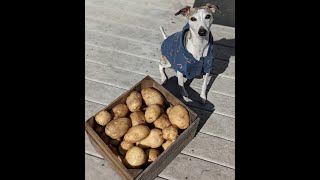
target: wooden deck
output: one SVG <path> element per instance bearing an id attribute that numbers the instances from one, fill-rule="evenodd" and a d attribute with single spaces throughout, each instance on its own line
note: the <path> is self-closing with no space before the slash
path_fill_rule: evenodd
<path id="1" fill-rule="evenodd" d="M 186 21 L 183 17 L 175 17 L 174 13 L 183 6 L 180 1 L 162 0 L 85 0 L 85 14 L 86 18 L 85 27 L 86 50 L 85 69 L 85 121 L 148 74 L 160 83 L 160 77 L 158 67 L 160 52 L 160 45 L 163 40 L 159 27 L 163 26 L 167 35 L 177 31 L 181 30 Z M 179 154 L 167 168 L 160 173 L 157 179 L 186 179 L 190 180 L 234 179 L 235 175 L 235 60 L 234 52 L 235 28 L 213 25 L 212 30 L 215 42 L 215 68 L 212 73 L 208 95 L 208 102 L 205 106 L 197 102 L 203 79 L 195 79 L 187 90 L 194 100 L 186 103 L 201 116 L 199 132 L 189 145 Z M 93 148 L 86 135 L 85 144 L 85 171 L 87 180 L 120 179 L 108 166 L 101 157 Z M 168 70 L 168 74 L 172 85 L 177 81 L 173 70 Z M 172 88 L 169 82 L 168 89 Z"/>

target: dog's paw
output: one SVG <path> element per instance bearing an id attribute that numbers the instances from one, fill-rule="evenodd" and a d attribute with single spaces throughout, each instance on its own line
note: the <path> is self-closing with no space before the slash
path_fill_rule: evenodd
<path id="1" fill-rule="evenodd" d="M 200 95 L 201 99 L 201 103 L 204 104 L 206 103 L 206 96 L 204 95 Z"/>

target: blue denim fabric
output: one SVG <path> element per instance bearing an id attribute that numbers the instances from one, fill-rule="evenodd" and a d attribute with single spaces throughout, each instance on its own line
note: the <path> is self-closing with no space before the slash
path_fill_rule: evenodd
<path id="1" fill-rule="evenodd" d="M 215 59 L 213 52 L 213 37 L 210 31 L 209 38 L 209 44 L 208 53 L 206 57 L 201 57 L 199 61 L 194 58 L 191 53 L 188 52 L 184 45 L 186 32 L 189 30 L 189 24 L 187 23 L 182 30 L 182 31 L 175 33 L 168 37 L 163 42 L 161 46 L 161 52 L 168 60 L 172 66 L 173 69 L 182 73 L 187 79 L 191 79 L 209 72 L 213 69 L 213 63 Z"/>

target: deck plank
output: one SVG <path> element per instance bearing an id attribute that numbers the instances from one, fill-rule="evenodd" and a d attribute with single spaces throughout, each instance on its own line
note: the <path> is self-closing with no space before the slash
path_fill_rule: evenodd
<path id="1" fill-rule="evenodd" d="M 212 163 L 195 158 L 183 154 L 179 154 L 158 176 L 163 177 L 168 179 L 179 180 L 183 179 L 194 180 L 233 180 L 235 177 L 235 171 L 232 169 L 225 167 Z"/>
<path id="2" fill-rule="evenodd" d="M 216 136 L 230 141 L 235 142 L 235 118 L 233 118 L 214 113 L 213 113 L 196 108 L 190 108 L 197 113 L 200 118 L 199 126 L 200 130 L 200 132 L 214 136 Z"/>
<path id="3" fill-rule="evenodd" d="M 154 44 L 158 44 L 162 42 L 163 38 L 161 32 L 159 28 L 160 25 L 146 26 L 141 26 L 141 24 L 136 24 L 125 21 L 123 23 L 121 18 L 119 21 L 115 21 L 108 19 L 101 19 L 88 15 L 84 18 L 86 19 L 85 28 L 89 30 L 95 30 L 99 32 L 112 34 L 117 35 L 121 35 L 125 37 L 129 37 L 142 39 L 146 42 L 150 42 Z M 219 31 L 212 27 L 211 29 L 212 33 L 215 43 L 227 46 L 234 47 L 234 38 L 235 38 L 234 34 L 228 33 L 221 31 Z M 182 29 L 183 25 L 175 28 L 171 27 L 173 26 L 168 27 L 164 26 L 164 29 L 167 36 L 173 33 Z M 147 36 L 142 36 L 145 34 Z"/>
<path id="4" fill-rule="evenodd" d="M 154 78 L 160 79 L 160 75 L 158 66 L 158 62 L 151 60 L 133 56 L 113 51 L 101 49 L 94 46 L 86 45 L 86 60 L 90 62 L 100 64 L 103 66 L 107 66 L 125 70 L 138 73 L 144 75 L 148 75 Z M 213 71 L 214 76 L 215 80 L 214 79 L 214 84 L 210 90 L 232 96 L 236 95 L 235 94 L 235 81 L 234 77 L 225 76 L 222 72 L 222 76 L 217 75 L 222 68 L 228 69 L 228 67 L 222 67 L 218 65 L 222 60 L 215 60 L 219 62 L 215 63 L 216 67 Z M 191 82 L 191 87 L 202 88 L 203 79 L 194 79 L 192 83 Z M 176 76 L 175 70 L 167 69 L 166 72 L 169 77 Z M 229 66 L 224 64 L 221 66 Z"/>
<path id="5" fill-rule="evenodd" d="M 163 180 L 167 179 L 172 180 L 184 179 L 197 180 L 195 179 L 204 180 L 210 180 L 214 179 L 221 180 L 229 180 L 234 179 L 234 170 L 229 168 L 195 158 L 183 154 L 179 154 L 159 175 L 159 177 L 156 177 L 155 180 Z M 95 180 L 110 179 L 107 177 L 112 177 L 112 180 L 117 180 L 121 178 L 116 174 L 110 167 L 104 159 L 95 157 L 87 154 L 85 156 L 86 165 L 85 166 L 85 180 Z"/>
<path id="6" fill-rule="evenodd" d="M 168 12 L 160 12 L 167 15 L 167 19 L 163 21 L 164 17 L 161 15 L 161 19 L 153 18 L 148 17 L 148 11 L 143 15 L 138 15 L 126 12 L 116 7 L 113 8 L 88 5 L 85 7 L 86 27 L 91 29 L 100 30 L 102 32 L 106 31 L 105 24 L 111 23 L 114 24 L 116 23 L 125 26 L 126 28 L 130 28 L 129 26 L 139 27 L 159 33 L 153 38 L 160 40 L 162 37 L 159 26 L 163 27 L 166 34 L 169 35 L 182 29 L 186 22 L 184 18 L 177 17 L 172 14 L 168 14 Z M 211 27 L 211 31 L 215 42 L 232 48 L 235 46 L 235 35 L 234 30 L 227 32 L 219 26 L 214 24 Z M 115 22 L 115 18 L 117 21 Z"/>
<path id="7" fill-rule="evenodd" d="M 180 10 L 173 7 L 174 6 L 163 8 L 156 8 L 158 7 L 151 5 L 153 4 L 147 5 L 145 5 L 138 2 L 127 1 L 119 0 L 110 0 L 106 1 L 102 0 L 88 0 L 90 1 L 85 1 L 85 5 L 88 6 L 93 6 L 102 9 L 110 9 L 111 6 L 113 9 L 121 11 L 123 13 L 139 16 L 148 16 L 148 18 L 154 18 L 160 20 L 164 18 L 164 17 L 168 17 L 171 13 L 173 16 L 175 10 Z M 157 18 L 155 17 L 160 17 L 159 16 L 163 18 Z M 179 18 L 182 19 L 182 17 Z"/>
<path id="8" fill-rule="evenodd" d="M 108 179 L 117 180 L 121 180 L 121 177 L 113 171 L 106 161 L 105 161 L 102 159 L 86 154 L 85 155 L 85 179 L 88 180 L 104 180 Z"/>
<path id="9" fill-rule="evenodd" d="M 108 48 L 117 49 L 141 56 L 152 59 L 158 59 L 160 56 L 160 41 L 157 45 L 149 42 L 147 42 L 142 39 L 135 39 L 131 37 L 124 36 L 111 34 L 108 34 L 94 30 L 90 30 L 86 29 L 85 32 L 85 38 L 86 44 L 96 45 Z M 219 59 L 228 61 L 231 57 L 235 55 L 234 48 L 227 47 L 218 45 L 214 45 L 213 50 L 214 48 L 214 56 Z"/>
<path id="10" fill-rule="evenodd" d="M 117 6 L 125 8 L 128 7 L 135 8 L 140 6 L 143 5 L 143 7 L 150 8 L 154 8 L 166 10 L 173 10 L 177 8 L 181 8 L 182 4 L 178 1 L 166 0 L 156 1 L 158 0 L 134 0 L 136 1 L 128 0 L 110 0 L 106 1 L 100 0 L 86 0 L 86 3 L 91 3 L 95 5 L 102 6 Z"/>
<path id="11" fill-rule="evenodd" d="M 155 57 L 151 59 L 140 57 L 138 57 L 134 55 L 129 54 L 125 54 L 116 50 L 112 50 L 99 46 L 91 45 L 87 44 L 85 45 L 86 59 L 89 59 L 94 60 L 103 64 L 108 64 L 113 63 L 115 67 L 119 67 L 120 66 L 115 66 L 125 61 L 127 61 L 124 63 L 134 64 L 137 66 L 130 66 L 125 68 L 131 68 L 131 69 L 135 68 L 140 69 L 142 69 L 138 66 L 142 64 L 150 63 L 150 65 L 156 63 L 154 66 L 156 67 L 160 57 Z M 216 59 L 212 73 L 212 74 L 219 75 L 217 74 L 234 79 L 235 77 L 235 63 L 234 63 L 219 59 Z M 158 76 L 160 72 L 156 71 L 149 71 L 148 69 L 144 69 L 144 71 L 140 71 L 140 72 L 145 73 L 151 73 L 150 75 L 154 76 Z M 118 62 L 110 62 L 114 60 L 115 58 Z"/>
<path id="12" fill-rule="evenodd" d="M 96 100 L 100 101 L 104 100 L 108 94 L 104 92 L 110 91 L 106 88 L 110 88 L 105 85 L 109 85 L 125 89 L 130 89 L 134 84 L 138 82 L 146 76 L 138 74 L 105 66 L 100 66 L 96 64 L 88 62 L 85 62 L 85 77 L 92 81 L 90 82 L 86 81 L 86 94 L 92 94 Z M 223 95 L 216 93 L 210 92 L 207 97 L 208 101 L 207 103 L 203 105 L 198 101 L 194 101 L 187 103 L 194 107 L 198 107 L 200 109 L 211 111 L 215 110 L 215 112 L 232 117 L 234 117 L 235 113 L 235 98 Z M 200 89 L 194 88 L 196 89 L 187 88 L 189 95 L 193 97 L 199 97 Z M 100 84 L 92 82 L 94 81 L 100 83 Z M 154 79 L 159 82 L 159 79 Z M 99 93 L 96 91 L 100 91 Z"/>
<path id="13" fill-rule="evenodd" d="M 235 143 L 233 142 L 228 141 L 205 134 L 201 133 L 198 133 L 192 141 L 183 149 L 182 153 L 189 155 L 190 155 L 212 162 L 234 169 L 235 167 Z"/>
<path id="14" fill-rule="evenodd" d="M 116 49 L 142 57 L 155 60 L 157 62 L 160 56 L 160 45 L 155 45 L 148 43 L 146 43 L 138 39 L 133 39 L 131 38 L 129 39 L 125 37 L 108 35 L 94 31 L 86 30 L 85 33 L 85 38 L 86 44 L 94 45 L 106 48 L 112 49 Z M 215 54 L 214 56 L 219 59 L 228 61 L 234 54 L 234 49 L 232 48 L 227 48 L 222 46 L 216 45 L 214 47 Z"/>
<path id="15" fill-rule="evenodd" d="M 173 23 L 169 22 L 172 26 L 176 26 L 181 27 L 181 25 L 185 23 L 186 19 L 182 16 L 175 16 L 174 14 L 180 9 L 184 7 L 179 5 L 178 7 L 173 6 L 169 7 L 163 8 L 159 6 L 150 5 L 144 2 L 143 6 L 137 2 L 133 2 L 125 3 L 121 0 L 120 1 L 116 0 L 105 1 L 99 0 L 94 0 L 100 2 L 99 6 L 91 0 L 86 0 L 86 7 L 96 8 L 95 9 L 105 13 L 99 13 L 102 15 L 108 13 L 104 11 L 108 11 L 116 15 L 120 15 L 119 11 L 123 14 L 130 15 L 134 17 L 141 17 L 147 19 L 151 19 L 157 22 L 168 22 L 168 20 L 179 20 Z M 230 27 L 214 24 L 213 23 L 214 30 L 221 31 L 230 34 L 235 34 L 235 27 Z M 91 14 L 86 11 L 86 15 Z M 104 3 L 105 5 L 100 4 Z"/>

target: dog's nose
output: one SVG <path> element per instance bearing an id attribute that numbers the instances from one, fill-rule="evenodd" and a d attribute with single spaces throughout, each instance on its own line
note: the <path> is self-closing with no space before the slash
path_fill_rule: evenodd
<path id="1" fill-rule="evenodd" d="M 207 32 L 204 28 L 200 28 L 198 32 L 198 33 L 200 36 L 204 36 L 208 33 Z"/>

